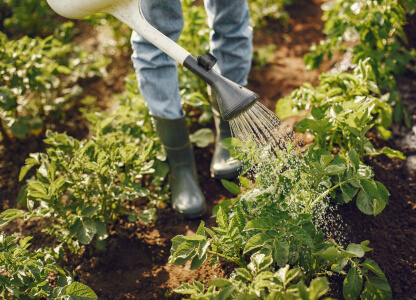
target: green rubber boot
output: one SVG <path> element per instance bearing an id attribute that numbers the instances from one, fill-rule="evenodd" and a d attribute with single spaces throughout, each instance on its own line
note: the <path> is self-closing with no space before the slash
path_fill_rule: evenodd
<path id="1" fill-rule="evenodd" d="M 205 212 L 206 208 L 205 198 L 199 186 L 197 176 L 195 161 L 189 138 L 189 134 L 186 122 L 185 116 L 178 119 L 169 119 L 157 116 L 153 116 L 154 124 L 157 132 L 167 154 L 168 161 L 170 168 L 171 200 L 173 209 L 185 218 L 190 219 L 201 217 Z"/>
<path id="2" fill-rule="evenodd" d="M 226 149 L 222 147 L 221 142 L 225 139 L 232 137 L 231 130 L 228 122 L 223 120 L 220 115 L 217 100 L 217 94 L 214 89 L 213 89 L 208 86 L 208 92 L 211 103 L 216 132 L 215 149 L 210 168 L 211 176 L 217 179 L 229 179 L 227 180 L 235 179 L 239 174 L 242 168 L 243 164 L 240 162 L 227 163 L 230 158 L 230 152 Z"/>

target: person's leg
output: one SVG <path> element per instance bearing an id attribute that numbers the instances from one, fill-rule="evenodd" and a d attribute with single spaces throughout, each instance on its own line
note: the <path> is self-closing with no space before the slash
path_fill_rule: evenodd
<path id="1" fill-rule="evenodd" d="M 177 63 L 166 54 L 135 32 L 133 32 L 131 40 L 133 51 L 132 59 L 137 75 L 140 91 L 143 96 L 152 115 L 168 118 L 180 118 L 183 114 L 181 107 L 181 98 L 179 93 L 178 80 Z M 157 0 L 155 1 L 141 1 L 141 5 L 144 16 L 149 23 L 168 37 L 176 42 L 181 33 L 183 25 L 183 18 L 180 0 Z"/>
<path id="2" fill-rule="evenodd" d="M 172 207 L 181 215 L 186 218 L 197 218 L 205 212 L 206 206 L 204 196 L 199 187 L 194 158 L 185 117 L 181 107 L 181 100 L 178 85 L 177 63 L 171 58 L 136 33 L 133 33 L 131 39 L 133 50 L 132 60 L 136 71 L 140 90 L 152 116 L 157 133 L 166 151 L 170 170 L 171 197 Z M 147 21 L 157 29 L 176 42 L 184 25 L 180 0 L 153 0 L 151 1 L 142 1 L 142 11 Z"/>
<path id="3" fill-rule="evenodd" d="M 204 0 L 205 7 L 208 17 L 208 24 L 211 28 L 210 39 L 210 46 L 212 54 L 217 57 L 218 61 L 215 67 L 223 76 L 243 86 L 247 84 L 247 78 L 250 70 L 252 58 L 252 29 L 249 24 L 250 17 L 248 3 L 244 0 Z M 229 123 L 223 120 L 218 112 L 217 96 L 214 90 L 208 89 L 213 112 L 216 131 L 216 138 L 215 149 L 211 165 L 211 174 L 214 178 L 223 179 L 231 179 L 237 177 L 242 166 L 242 163 L 228 163 L 230 156 L 230 152 L 221 146 L 221 141 L 232 136 Z"/>
<path id="4" fill-rule="evenodd" d="M 246 0 L 205 0 L 204 2 L 208 18 L 208 24 L 211 29 L 210 36 L 210 45 L 211 51 L 218 60 L 217 65 L 222 75 L 227 78 L 243 86 L 247 85 L 247 78 L 251 67 L 252 57 L 252 29 L 249 24 L 250 18 L 249 7 Z"/>

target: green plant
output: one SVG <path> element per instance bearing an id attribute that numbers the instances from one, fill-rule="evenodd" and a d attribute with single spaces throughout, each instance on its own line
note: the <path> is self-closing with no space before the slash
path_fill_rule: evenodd
<path id="1" fill-rule="evenodd" d="M 257 0 L 254 1 L 249 1 L 251 20 L 252 26 L 258 28 L 264 26 L 268 19 L 278 19 L 282 21 L 282 23 L 287 24 L 289 17 L 288 13 L 284 9 L 284 7 L 294 3 L 298 0 L 267 0 L 265 1 Z"/>
<path id="2" fill-rule="evenodd" d="M 365 253 L 371 250 L 366 242 L 359 244 L 350 244 L 345 248 L 333 241 L 325 239 L 322 231 L 317 229 L 331 199 L 339 203 L 347 203 L 356 198 L 356 204 L 363 213 L 373 215 L 379 214 L 387 204 L 389 194 L 386 188 L 379 182 L 374 181 L 371 168 L 361 163 L 358 153 L 353 149 L 344 155 L 333 155 L 324 149 L 310 150 L 305 154 L 296 153 L 288 140 L 285 149 L 276 149 L 273 154 L 269 149 L 259 149 L 254 145 L 245 146 L 232 139 L 223 144 L 227 147 L 233 147 L 237 158 L 245 163 L 242 173 L 247 174 L 255 181 L 251 182 L 247 177 L 240 177 L 240 183 L 244 187 L 244 191 L 235 183 L 223 181 L 224 186 L 231 192 L 241 195 L 233 200 L 226 200 L 219 204 L 213 212 L 216 217 L 218 227 L 206 228 L 203 221 L 194 236 L 177 236 L 172 239 L 172 246 L 169 261 L 175 264 L 182 264 L 191 260 L 191 269 L 197 268 L 207 261 L 212 265 L 222 258 L 237 265 L 236 274 L 242 276 L 246 285 L 242 285 L 232 277 L 222 282 L 221 293 L 225 293 L 230 297 L 224 299 L 234 299 L 254 288 L 253 294 L 261 298 L 271 297 L 274 285 L 267 281 L 264 286 L 257 286 L 255 276 L 246 275 L 254 270 L 253 265 L 260 266 L 257 270 L 262 278 L 261 272 L 275 272 L 279 268 L 284 268 L 287 264 L 300 269 L 302 283 L 313 286 L 311 280 L 317 276 L 339 273 L 348 276 L 343 285 L 346 292 L 354 290 L 353 296 L 344 296 L 348 299 L 355 299 L 362 292 L 363 297 L 367 295 L 377 295 L 380 288 L 386 300 L 391 298 L 391 292 L 384 275 L 376 263 L 370 260 L 362 261 Z M 301 287 L 297 285 L 293 292 L 299 296 Z M 273 281 L 273 273 L 267 273 L 266 277 Z M 192 287 L 185 285 L 183 289 L 189 292 Z M 210 288 L 210 293 L 218 293 L 214 288 Z M 196 298 L 206 296 L 198 292 Z M 285 299 L 293 299 L 287 294 Z"/>
<path id="3" fill-rule="evenodd" d="M 361 159 L 367 155 L 375 155 L 384 154 L 391 157 L 405 158 L 401 152 L 385 147 L 380 150 L 376 150 L 370 140 L 366 135 L 369 130 L 375 126 L 382 137 L 387 140 L 392 133 L 387 129 L 392 123 L 392 115 L 393 111 L 389 103 L 392 94 L 381 95 L 380 91 L 375 81 L 375 77 L 368 59 L 359 62 L 357 67 L 350 73 L 321 73 L 320 78 L 320 84 L 315 88 L 311 84 L 306 83 L 298 89 L 292 92 L 290 96 L 280 100 L 276 106 L 276 112 L 280 118 L 284 119 L 290 116 L 302 113 L 308 115 L 311 111 L 311 116 L 300 121 L 296 126 L 298 131 L 303 132 L 308 131 L 315 135 L 314 147 L 331 151 L 335 149 L 341 153 L 346 153 L 352 149 L 356 150 Z"/>
<path id="4" fill-rule="evenodd" d="M 331 59 L 334 52 L 347 50 L 353 53 L 353 63 L 357 63 L 361 60 L 371 58 L 368 62 L 372 67 L 377 85 L 383 88 L 388 88 L 391 93 L 388 103 L 395 105 L 395 120 L 400 122 L 404 119 L 407 126 L 410 124 L 404 108 L 400 100 L 394 75 L 402 74 L 413 56 L 411 51 L 406 49 L 407 39 L 403 26 L 406 22 L 406 12 L 401 2 L 397 0 L 358 1 L 348 0 L 337 0 L 326 3 L 322 6 L 324 13 L 325 28 L 326 38 L 318 45 L 312 45 L 310 53 L 304 57 L 306 68 L 314 69 L 321 65 L 325 56 Z M 407 4 L 409 9 L 414 10 L 411 4 Z"/>
<path id="5" fill-rule="evenodd" d="M 326 277 L 319 277 L 311 281 L 310 286 L 307 288 L 302 279 L 303 272 L 299 268 L 289 269 L 289 264 L 275 272 L 260 270 L 265 268 L 264 260 L 254 257 L 247 268 L 237 268 L 230 277 L 230 279 L 217 278 L 207 283 L 209 287 L 206 291 L 204 284 L 195 280 L 192 284 L 184 283 L 173 291 L 177 293 L 191 295 L 189 299 L 212 299 L 216 300 L 225 299 L 304 299 L 318 299 L 330 290 Z"/>
<path id="6" fill-rule="evenodd" d="M 0 268 L 1 272 L 0 279 L 0 296 L 4 299 L 39 299 L 43 298 L 52 299 L 81 299 L 97 299 L 96 294 L 87 286 L 81 283 L 74 282 L 72 277 L 56 264 L 59 256 L 59 247 L 55 250 L 48 250 L 40 249 L 34 252 L 28 250 L 32 237 L 27 237 L 18 241 L 18 238 L 11 236 L 7 237 L 3 232 L 0 236 Z M 56 286 L 54 289 L 49 282 L 49 274 L 51 273 L 60 275 Z"/>
<path id="7" fill-rule="evenodd" d="M 8 220 L 24 215 L 25 219 L 35 218 L 47 218 L 52 220 L 52 226 L 44 230 L 57 236 L 59 242 L 66 243 L 72 251 L 77 251 L 82 244 L 90 244 L 96 236 L 96 246 L 101 249 L 105 246 L 105 240 L 108 236 L 106 226 L 113 223 L 120 215 L 127 215 L 130 221 L 135 221 L 137 217 L 136 211 L 130 206 L 128 201 L 140 197 L 148 198 L 154 205 L 166 203 L 168 185 L 161 185 L 169 169 L 165 160 L 166 158 L 151 124 L 149 114 L 143 100 L 136 95 L 133 99 L 121 98 L 121 105 L 111 114 L 89 114 L 88 118 L 94 125 L 93 130 L 94 136 L 88 140 L 80 141 L 65 134 L 47 131 L 45 143 L 50 145 L 46 154 L 40 153 L 31 154 L 21 172 L 19 177 L 21 181 L 30 169 L 37 166 L 36 178 L 30 179 L 19 195 L 18 201 L 27 208 L 29 212 L 18 211 L 4 211 L 1 216 L 11 216 Z"/>
<path id="8" fill-rule="evenodd" d="M 102 76 L 106 74 L 105 68 L 108 62 L 104 57 L 97 55 L 90 55 L 71 44 L 65 44 L 51 36 L 44 39 L 37 38 L 33 39 L 26 37 L 16 41 L 7 39 L 6 35 L 0 33 L 0 85 L 0 132 L 4 139 L 10 140 L 14 137 L 23 138 L 30 134 L 38 134 L 45 126 L 46 117 L 61 117 L 63 108 L 81 95 L 82 89 L 77 83 L 78 79 L 96 76 Z"/>
<path id="9" fill-rule="evenodd" d="M 46 0 L 29 0 L 24 2 L 17 0 L 2 0 L 0 3 L 0 13 L 3 31 L 12 36 L 18 38 L 22 37 L 25 35 L 32 37 L 46 37 L 54 33 L 55 29 L 62 23 L 55 17 L 56 15 L 49 6 Z"/>
<path id="10" fill-rule="evenodd" d="M 255 64 L 255 67 L 259 69 L 262 68 L 266 67 L 268 63 L 270 63 L 274 58 L 274 54 L 277 48 L 278 47 L 274 44 L 270 44 L 266 46 L 258 47 L 253 53 L 253 60 Z"/>

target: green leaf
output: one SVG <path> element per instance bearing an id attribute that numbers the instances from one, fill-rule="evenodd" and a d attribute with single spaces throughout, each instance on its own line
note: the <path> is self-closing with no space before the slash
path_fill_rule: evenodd
<path id="1" fill-rule="evenodd" d="M 314 249 L 314 243 L 312 238 L 311 237 L 305 230 L 298 226 L 291 226 L 289 230 L 292 235 L 306 245 L 312 249 Z"/>
<path id="2" fill-rule="evenodd" d="M 364 267 L 370 270 L 375 274 L 381 279 L 385 280 L 385 281 L 387 280 L 384 273 L 376 262 L 370 259 L 366 259 L 362 265 Z"/>
<path id="3" fill-rule="evenodd" d="M 346 166 L 342 164 L 331 164 L 325 168 L 325 174 L 330 175 L 340 175 L 344 173 L 346 169 Z"/>
<path id="4" fill-rule="evenodd" d="M 354 243 L 350 243 L 347 247 L 345 251 L 350 254 L 356 257 L 360 258 L 364 256 L 365 252 L 362 247 L 363 246 Z"/>
<path id="5" fill-rule="evenodd" d="M 204 128 L 198 130 L 189 136 L 192 143 L 195 143 L 198 147 L 202 148 L 206 147 L 210 144 L 214 142 L 214 134 L 212 130 L 208 128 Z"/>
<path id="6" fill-rule="evenodd" d="M 88 206 L 81 211 L 81 216 L 85 217 L 89 217 L 100 209 L 101 208 L 97 205 L 95 206 Z"/>
<path id="7" fill-rule="evenodd" d="M 240 187 L 236 184 L 227 180 L 223 179 L 221 179 L 221 182 L 226 189 L 230 192 L 238 195 L 239 193 L 240 195 L 241 191 Z"/>
<path id="8" fill-rule="evenodd" d="M 172 291 L 176 292 L 174 293 L 185 294 L 197 294 L 199 293 L 199 289 L 193 285 L 191 285 L 188 283 L 183 283 L 182 285 Z"/>
<path id="9" fill-rule="evenodd" d="M 251 272 L 248 269 L 244 268 L 237 268 L 234 270 L 236 273 L 236 274 L 247 281 L 252 281 L 253 279 Z"/>
<path id="10" fill-rule="evenodd" d="M 343 295 L 346 300 L 353 300 L 357 299 L 360 294 L 363 284 L 363 280 L 355 268 L 351 268 L 347 275 L 347 276 L 344 281 L 343 288 Z"/>
<path id="11" fill-rule="evenodd" d="M 381 183 L 377 181 L 376 182 L 377 190 L 380 195 L 380 200 L 381 200 L 386 204 L 388 204 L 388 201 L 390 193 L 389 192 L 385 186 Z"/>
<path id="12" fill-rule="evenodd" d="M 140 214 L 140 218 L 141 222 L 146 223 L 144 224 L 149 224 L 155 222 L 157 219 L 157 212 L 156 208 L 148 208 L 150 209 L 143 210 Z"/>
<path id="13" fill-rule="evenodd" d="M 360 159 L 358 153 L 353 149 L 349 151 L 348 154 L 347 154 L 352 164 L 355 171 L 358 171 L 360 163 Z"/>
<path id="14" fill-rule="evenodd" d="M 325 114 L 324 109 L 322 109 L 316 106 L 312 106 L 312 108 L 311 113 L 314 119 L 316 120 L 320 120 L 324 118 L 325 118 L 326 115 Z"/>
<path id="15" fill-rule="evenodd" d="M 355 196 L 357 193 L 359 189 L 347 183 L 340 186 L 343 196 L 343 198 L 345 202 L 346 203 L 350 202 Z"/>
<path id="16" fill-rule="evenodd" d="M 372 199 L 380 199 L 381 197 L 377 189 L 377 187 L 374 181 L 367 180 L 365 179 L 361 179 L 360 182 L 362 188 L 367 195 L 369 197 Z"/>
<path id="17" fill-rule="evenodd" d="M 20 218 L 24 216 L 24 211 L 16 209 L 8 209 L 0 214 L 0 226 L 4 226 L 5 225 L 11 221 L 15 219 Z"/>
<path id="18" fill-rule="evenodd" d="M 345 259 L 342 259 L 337 262 L 331 266 L 331 270 L 335 272 L 341 272 L 348 263 L 348 258 L 343 258 Z"/>
<path id="19" fill-rule="evenodd" d="M 219 226 L 223 229 L 227 229 L 227 225 L 228 219 L 226 214 L 223 210 L 222 207 L 219 207 L 217 214 L 216 221 Z"/>
<path id="20" fill-rule="evenodd" d="M 265 218 L 254 219 L 248 222 L 245 227 L 244 230 L 244 231 L 255 230 L 272 230 L 276 228 L 276 223 L 273 218 L 269 218 L 263 217 Z"/>
<path id="21" fill-rule="evenodd" d="M 80 243 L 85 245 L 90 244 L 94 236 L 97 232 L 97 229 L 95 223 L 91 221 L 86 221 L 88 222 L 82 223 L 79 227 L 77 231 L 77 237 Z"/>
<path id="22" fill-rule="evenodd" d="M 332 246 L 329 247 L 321 250 L 314 253 L 314 255 L 315 255 L 329 261 L 334 259 L 340 255 L 341 253 L 336 247 Z"/>
<path id="23" fill-rule="evenodd" d="M 279 267 L 282 268 L 287 264 L 289 257 L 289 242 L 285 241 L 274 240 L 273 245 L 274 246 L 273 257 Z"/>
<path id="24" fill-rule="evenodd" d="M 392 293 L 391 289 L 389 285 L 386 281 L 376 277 L 371 277 L 373 278 L 370 278 L 366 281 L 365 288 L 361 296 L 362 299 L 383 299 L 388 300 L 392 299 Z"/>
<path id="25" fill-rule="evenodd" d="M 97 233 L 97 239 L 100 240 L 104 240 L 108 238 L 108 233 L 106 225 L 101 221 L 99 220 L 95 220 L 94 222 L 97 230 L 96 235 Z"/>
<path id="26" fill-rule="evenodd" d="M 81 283 L 75 282 L 68 286 L 65 286 L 62 290 L 62 295 L 65 296 L 69 296 L 68 300 L 89 300 L 98 299 L 98 298 L 94 291 L 89 287 Z"/>
<path id="27" fill-rule="evenodd" d="M 251 183 L 249 179 L 245 177 L 241 176 L 240 175 L 239 180 L 240 184 L 245 188 L 247 189 L 251 189 Z"/>
<path id="28" fill-rule="evenodd" d="M 270 236 L 264 233 L 260 233 L 250 238 L 247 242 L 244 248 L 243 254 L 244 254 L 255 249 L 262 247 L 270 240 Z"/>
<path id="29" fill-rule="evenodd" d="M 384 154 L 390 158 L 398 158 L 402 160 L 406 160 L 406 156 L 400 151 L 391 149 L 392 148 L 387 147 L 383 147 L 381 151 L 382 154 Z"/>
<path id="30" fill-rule="evenodd" d="M 217 278 L 213 280 L 212 280 L 207 284 L 210 286 L 215 286 L 219 288 L 223 288 L 231 285 L 231 283 L 227 280 L 223 278 Z"/>
<path id="31" fill-rule="evenodd" d="M 195 255 L 195 256 L 192 261 L 191 264 L 191 270 L 197 269 L 198 268 L 205 262 L 207 258 L 207 254 L 204 254 L 200 259 L 198 255 Z"/>
<path id="32" fill-rule="evenodd" d="M 368 197 L 366 193 L 362 190 L 358 193 L 357 200 L 357 206 L 361 212 L 368 215 L 372 215 L 374 211 L 374 207 L 373 200 Z"/>
<path id="33" fill-rule="evenodd" d="M 321 167 L 324 169 L 326 168 L 333 159 L 333 156 L 331 155 L 321 155 L 320 162 Z"/>
<path id="34" fill-rule="evenodd" d="M 326 277 L 317 277 L 311 281 L 309 289 L 309 300 L 316 300 L 318 299 L 328 292 L 329 288 L 329 286 L 328 281 Z"/>

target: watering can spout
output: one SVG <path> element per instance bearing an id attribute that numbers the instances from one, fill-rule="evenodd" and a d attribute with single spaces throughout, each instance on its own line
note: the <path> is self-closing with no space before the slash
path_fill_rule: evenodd
<path id="1" fill-rule="evenodd" d="M 217 95 L 217 101 L 221 116 L 225 121 L 229 121 L 248 109 L 254 104 L 259 97 L 259 95 L 252 91 L 224 77 L 210 68 L 208 68 L 200 63 L 199 58 L 197 59 L 191 55 L 185 60 L 183 65 L 206 82 L 209 85 L 214 89 Z"/>

